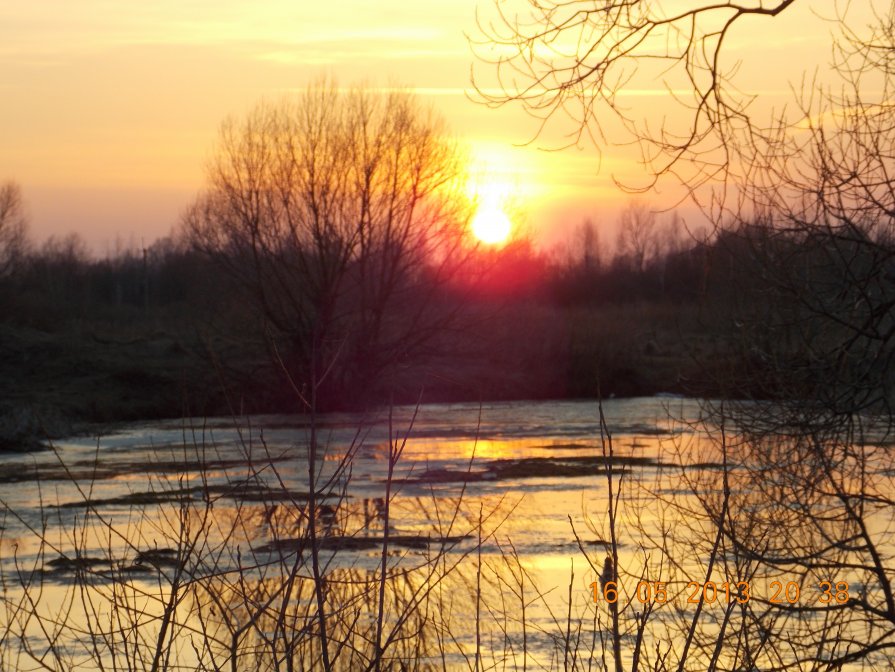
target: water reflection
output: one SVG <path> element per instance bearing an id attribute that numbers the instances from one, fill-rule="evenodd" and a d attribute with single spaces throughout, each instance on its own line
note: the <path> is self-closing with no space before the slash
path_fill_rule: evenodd
<path id="1" fill-rule="evenodd" d="M 341 443 L 335 428 L 315 486 L 309 486 L 301 432 L 286 426 L 267 436 L 261 454 L 236 440 L 201 443 L 198 452 L 160 445 L 146 460 L 146 443 L 126 434 L 131 449 L 111 450 L 100 479 L 65 481 L 62 468 L 46 469 L 46 482 L 4 484 L 17 508 L 8 505 L 0 533 L 3 609 L 0 619 L 0 669 L 26 669 L 46 664 L 55 669 L 165 668 L 204 669 L 597 669 L 612 668 L 616 645 L 625 669 L 763 669 L 889 666 L 888 646 L 895 643 L 895 601 L 890 594 L 893 473 L 889 450 L 856 436 L 751 436 L 657 418 L 652 400 L 636 415 L 626 401 L 626 429 L 613 435 L 611 450 L 594 435 L 590 406 L 558 432 L 535 436 L 551 406 L 524 410 L 531 423 L 504 410 L 514 436 L 496 437 L 498 424 L 461 423 L 440 407 L 435 421 L 421 423 L 423 437 L 409 440 L 386 499 L 387 444 L 370 428 L 370 444 Z M 597 578 L 613 552 L 618 558 L 614 607 Z M 81 476 L 91 471 L 75 445 Z M 556 415 L 571 418 L 570 405 L 562 403 Z"/>

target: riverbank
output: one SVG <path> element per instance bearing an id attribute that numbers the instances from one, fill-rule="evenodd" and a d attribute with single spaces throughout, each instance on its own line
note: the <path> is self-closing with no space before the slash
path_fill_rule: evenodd
<path id="1" fill-rule="evenodd" d="M 6 381 L 0 394 L 0 451 L 33 450 L 45 439 L 86 431 L 97 423 L 191 416 L 298 411 L 294 393 L 269 361 L 264 345 L 247 329 L 241 333 L 212 322 L 188 319 L 186 315 L 143 315 L 136 311 L 130 318 L 113 321 L 70 320 L 46 325 L 0 324 L 0 378 Z M 547 305 L 525 304 L 500 313 L 478 332 L 464 334 L 464 354 L 441 355 L 418 366 L 407 366 L 395 377 L 394 403 L 414 403 L 422 392 L 426 402 L 645 396 L 665 392 L 696 396 L 718 393 L 705 362 L 725 360 L 712 350 L 712 337 L 700 328 L 689 307 L 670 304 L 639 304 L 582 309 L 563 309 Z M 355 404 L 379 404 L 388 400 L 356 396 Z M 327 410 L 347 410 L 330 400 Z"/>

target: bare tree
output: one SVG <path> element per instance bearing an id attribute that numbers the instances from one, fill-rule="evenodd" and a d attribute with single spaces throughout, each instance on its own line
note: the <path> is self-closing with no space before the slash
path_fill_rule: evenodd
<path id="1" fill-rule="evenodd" d="M 383 97 L 358 89 L 344 92 L 327 82 L 310 87 L 299 97 L 259 105 L 243 119 L 225 121 L 209 172 L 209 188 L 186 213 L 183 226 L 192 244 L 219 262 L 244 287 L 258 315 L 274 360 L 310 418 L 307 457 L 307 524 L 316 629 L 322 669 L 332 669 L 343 647 L 338 632 L 344 605 L 331 599 L 321 547 L 326 531 L 318 509 L 318 495 L 334 482 L 321 475 L 325 468 L 316 415 L 326 402 L 344 402 L 350 394 L 388 393 L 403 367 L 422 358 L 455 328 L 458 305 L 448 296 L 444 285 L 462 265 L 471 246 L 466 246 L 468 208 L 458 192 L 462 185 L 460 156 L 438 120 L 406 93 L 392 93 Z M 284 609 L 292 600 L 292 584 L 301 574 L 296 563 L 283 599 Z M 376 670 L 385 646 L 380 620 L 376 638 Z"/>
<path id="2" fill-rule="evenodd" d="M 656 216 L 647 204 L 639 201 L 631 201 L 622 212 L 620 217 L 617 247 L 617 254 L 620 258 L 629 260 L 634 270 L 643 272 L 646 266 L 659 252 L 659 233 Z"/>
<path id="3" fill-rule="evenodd" d="M 465 200 L 459 197 L 461 161 L 455 145 L 446 139 L 442 123 L 404 92 L 381 97 L 359 89 L 345 93 L 327 83 L 311 87 L 297 98 L 259 105 L 244 119 L 225 122 L 209 172 L 209 188 L 186 213 L 185 226 L 193 243 L 222 263 L 249 292 L 272 339 L 276 360 L 285 366 L 308 404 L 314 405 L 323 386 L 344 397 L 354 389 L 372 387 L 425 351 L 450 328 L 457 309 L 445 299 L 444 283 L 463 265 L 467 215 Z"/>
<path id="4" fill-rule="evenodd" d="M 739 91 L 732 81 L 737 65 L 725 59 L 731 32 L 751 16 L 770 20 L 795 4 L 797 0 L 757 0 L 682 3 L 641 0 L 609 0 L 600 3 L 580 0 L 527 0 L 516 13 L 495 0 L 496 21 L 480 21 L 479 36 L 471 41 L 478 58 L 489 67 L 474 80 L 480 99 L 493 107 L 516 102 L 539 120 L 538 134 L 554 116 L 571 119 L 577 130 L 570 139 L 573 145 L 588 136 L 598 146 L 612 140 L 640 142 L 643 162 L 650 168 L 649 188 L 659 176 L 671 173 L 692 187 L 728 177 L 739 156 L 762 130 L 749 115 L 754 96 Z M 634 112 L 619 97 L 643 84 L 673 91 L 682 122 L 674 123 L 667 107 Z M 490 85 L 494 76 L 498 87 Z"/>
<path id="5" fill-rule="evenodd" d="M 555 0 L 531 3 L 531 21 L 505 15 L 502 24 L 485 32 L 503 48 L 495 66 L 505 75 L 502 93 L 485 98 L 495 104 L 518 101 L 543 119 L 566 111 L 598 140 L 609 111 L 643 145 L 650 178 L 672 173 L 695 195 L 701 185 L 718 180 L 736 197 L 712 204 L 717 233 L 708 262 L 713 334 L 723 333 L 729 345 L 720 358 L 739 359 L 737 367 L 702 358 L 730 397 L 753 396 L 750 402 L 709 407 L 708 417 L 721 422 L 722 475 L 690 482 L 688 496 L 679 499 L 682 521 L 699 520 L 682 563 L 715 556 L 728 565 L 726 574 L 761 588 L 750 602 L 731 603 L 721 619 L 697 615 L 680 626 L 688 641 L 698 642 L 704 661 L 692 669 L 871 669 L 891 668 L 895 648 L 891 485 L 895 346 L 895 109 L 892 103 L 895 45 L 895 9 L 890 5 L 868 26 L 855 30 L 841 15 L 832 50 L 834 85 L 806 79 L 790 117 L 760 125 L 749 115 L 748 98 L 736 95 L 721 66 L 731 28 L 749 14 L 771 18 L 795 4 L 795 0 L 714 3 L 630 2 L 585 3 Z M 616 100 L 635 75 L 652 76 L 652 61 L 666 67 L 663 83 L 685 82 L 688 132 L 681 133 L 648 119 L 629 118 Z M 655 558 L 672 558 L 673 532 L 656 535 Z"/>
<path id="6" fill-rule="evenodd" d="M 800 125 L 795 129 L 780 127 L 766 142 L 749 166 L 749 179 L 740 182 L 741 203 L 726 210 L 724 244 L 734 272 L 729 275 L 745 292 L 725 309 L 749 336 L 742 341 L 752 350 L 758 376 L 767 381 L 774 396 L 812 400 L 816 419 L 835 424 L 855 413 L 884 411 L 892 419 L 895 385 L 889 372 L 895 353 L 895 187 L 891 146 L 895 141 L 895 107 L 891 102 L 894 72 L 882 56 L 895 53 L 895 34 L 892 15 L 865 34 L 854 35 L 834 46 L 841 86 L 834 90 L 820 89 L 802 95 Z M 805 412 L 804 404 L 798 404 L 797 415 Z"/>
<path id="7" fill-rule="evenodd" d="M 599 232 L 597 227 L 592 219 L 588 217 L 576 227 L 575 234 L 575 244 L 580 245 L 581 259 L 584 269 L 588 271 L 592 270 L 599 271 L 602 263 L 602 256 L 600 248 Z"/>
<path id="8" fill-rule="evenodd" d="M 503 86 L 498 93 L 482 87 L 483 98 L 494 105 L 518 102 L 543 120 L 565 110 L 600 143 L 606 118 L 620 119 L 631 136 L 643 143 L 647 172 L 653 178 L 669 173 L 680 180 L 722 233 L 718 250 L 727 249 L 727 276 L 715 276 L 715 286 L 738 277 L 748 286 L 738 295 L 724 289 L 729 322 L 744 330 L 739 341 L 753 363 L 758 393 L 818 400 L 818 407 L 845 413 L 891 405 L 894 393 L 886 375 L 893 357 L 893 217 L 895 213 L 892 144 L 895 139 L 895 107 L 891 104 L 894 44 L 893 10 L 876 11 L 874 23 L 860 27 L 848 18 L 850 2 L 832 8 L 836 18 L 831 56 L 838 81 L 828 86 L 807 78 L 796 98 L 798 109 L 761 125 L 749 112 L 750 98 L 736 93 L 724 71 L 725 47 L 734 26 L 751 16 L 770 20 L 794 5 L 796 0 L 712 3 L 630 2 L 583 3 L 572 0 L 530 1 L 527 15 L 500 13 L 498 22 L 483 27 L 482 56 L 496 46 L 494 64 Z M 658 73 L 661 83 L 683 93 L 678 102 L 689 125 L 683 134 L 666 128 L 649 110 L 645 117 L 627 117 L 616 96 Z M 637 260 L 646 258 L 644 231 L 653 228 L 632 213 L 622 225 L 621 247 Z M 711 182 L 727 197 L 704 201 L 698 189 Z"/>
<path id="9" fill-rule="evenodd" d="M 25 253 L 27 244 L 27 219 L 24 203 L 19 185 L 12 181 L 8 181 L 0 185 L 0 277 L 7 275 L 20 260 Z"/>
<path id="10" fill-rule="evenodd" d="M 783 585 L 809 587 L 811 592 L 797 601 L 766 601 L 753 636 L 773 650 L 786 651 L 805 668 L 840 669 L 847 665 L 883 668 L 893 665 L 895 607 L 890 527 L 877 521 L 892 519 L 892 452 L 883 446 L 892 440 L 895 382 L 891 374 L 895 353 L 895 186 L 892 179 L 895 108 L 891 102 L 895 33 L 891 11 L 876 24 L 833 45 L 840 85 L 833 89 L 814 87 L 801 95 L 800 123 L 794 128 L 782 125 L 763 139 L 739 184 L 742 199 L 724 212 L 727 224 L 715 244 L 715 289 L 725 282 L 714 318 L 730 326 L 729 337 L 738 347 L 743 366 L 729 390 L 767 400 L 730 406 L 744 439 L 739 447 L 735 504 L 725 516 L 715 508 L 712 517 L 732 549 L 755 564 L 758 572 Z M 762 669 L 783 669 L 789 662 L 783 658 Z"/>

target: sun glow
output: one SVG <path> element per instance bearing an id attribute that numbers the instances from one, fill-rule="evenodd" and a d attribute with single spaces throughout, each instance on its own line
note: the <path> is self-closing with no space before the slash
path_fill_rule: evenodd
<path id="1" fill-rule="evenodd" d="M 508 239 L 512 229 L 512 223 L 497 200 L 489 199 L 479 205 L 471 223 L 472 232 L 480 241 L 489 244 L 499 244 L 504 242 Z"/>
<path id="2" fill-rule="evenodd" d="M 509 213 L 517 213 L 523 200 L 531 197 L 534 192 L 530 179 L 534 170 L 517 148 L 486 142 L 476 142 L 473 149 L 467 192 L 476 209 L 470 224 L 471 233 L 481 242 L 490 245 L 502 245 L 514 236 L 515 220 Z"/>

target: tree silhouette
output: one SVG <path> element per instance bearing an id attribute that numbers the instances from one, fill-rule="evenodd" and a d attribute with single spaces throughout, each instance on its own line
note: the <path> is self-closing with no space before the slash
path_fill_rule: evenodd
<path id="1" fill-rule="evenodd" d="M 19 185 L 11 180 L 0 185 L 0 277 L 7 275 L 22 259 L 26 251 L 27 243 L 27 220 L 23 198 Z"/>
<path id="2" fill-rule="evenodd" d="M 445 139 L 443 124 L 405 92 L 378 96 L 358 88 L 344 93 L 328 82 L 311 87 L 297 98 L 259 105 L 244 119 L 225 122 L 209 173 L 209 188 L 185 214 L 185 227 L 193 244 L 219 261 L 244 286 L 257 309 L 278 363 L 283 364 L 308 405 L 317 405 L 318 395 L 326 388 L 329 401 L 372 387 L 381 389 L 391 373 L 422 355 L 449 328 L 457 310 L 445 297 L 444 284 L 465 263 L 467 204 L 458 194 L 462 164 L 455 144 Z"/>
<path id="3" fill-rule="evenodd" d="M 732 27 L 750 15 L 773 19 L 796 1 L 697 3 L 626 1 L 599 3 L 531 0 L 527 19 L 502 13 L 502 21 L 485 29 L 485 41 L 499 46 L 494 64 L 505 85 L 496 95 L 482 87 L 482 97 L 492 105 L 518 102 L 542 120 L 566 111 L 601 145 L 606 118 L 618 120 L 643 149 L 650 184 L 665 174 L 679 180 L 710 217 L 716 232 L 706 262 L 708 323 L 716 340 L 725 340 L 732 363 L 702 360 L 728 398 L 752 399 L 707 406 L 709 423 L 720 445 L 720 472 L 689 480 L 676 522 L 694 534 L 681 545 L 690 555 L 673 555 L 674 528 L 644 542 L 668 562 L 709 564 L 708 557 L 724 562 L 727 577 L 757 577 L 813 591 L 801 600 L 773 600 L 771 594 L 727 609 L 722 620 L 697 612 L 681 626 L 700 653 L 691 653 L 692 669 L 800 669 L 889 669 L 895 644 L 891 520 L 892 453 L 886 447 L 895 428 L 895 198 L 895 107 L 892 103 L 895 45 L 895 15 L 892 8 L 858 29 L 840 15 L 831 53 L 836 81 L 828 86 L 806 78 L 791 114 L 760 125 L 749 113 L 750 98 L 735 92 L 721 65 Z M 661 124 L 667 108 L 641 119 L 626 115 L 617 98 L 639 77 L 653 77 L 661 66 L 660 82 L 686 85 L 678 100 L 687 122 L 684 132 Z M 702 201 L 701 187 L 715 186 L 723 197 Z M 825 584 L 833 598 L 823 602 Z"/>

